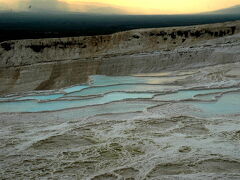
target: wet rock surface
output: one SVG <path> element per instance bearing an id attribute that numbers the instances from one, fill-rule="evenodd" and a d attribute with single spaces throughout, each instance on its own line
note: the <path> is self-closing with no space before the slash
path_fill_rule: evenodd
<path id="1" fill-rule="evenodd" d="M 0 179 L 98 179 L 231 179 L 240 179 L 240 157 L 239 153 L 240 127 L 240 78 L 236 72 L 240 71 L 240 62 L 199 68 L 151 73 L 132 74 L 131 76 L 91 76 L 88 83 L 50 91 L 33 91 L 0 97 Z"/>

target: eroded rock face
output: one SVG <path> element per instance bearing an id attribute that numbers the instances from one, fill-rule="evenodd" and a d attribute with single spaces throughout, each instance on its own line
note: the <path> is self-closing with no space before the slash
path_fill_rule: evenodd
<path id="1" fill-rule="evenodd" d="M 4 94 L 29 90 L 34 90 L 53 89 L 80 83 L 86 82 L 89 75 L 97 74 L 118 75 L 125 75 L 133 73 L 154 72 L 168 68 L 176 68 L 188 66 L 200 66 L 218 64 L 222 63 L 235 62 L 240 60 L 240 37 L 238 33 L 240 32 L 240 21 L 230 22 L 217 24 L 196 26 L 168 28 L 150 29 L 144 29 L 122 32 L 110 35 L 86 37 L 80 37 L 51 39 L 7 41 L 0 44 L 0 94 Z"/>

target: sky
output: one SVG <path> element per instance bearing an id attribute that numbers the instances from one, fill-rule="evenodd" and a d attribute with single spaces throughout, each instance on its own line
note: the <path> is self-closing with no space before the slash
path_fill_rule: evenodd
<path id="1" fill-rule="evenodd" d="M 113 14 L 151 14 L 189 14 L 207 12 L 218 10 L 220 9 L 232 7 L 240 4 L 240 0 L 0 0 L 0 10 L 21 11 L 36 11 L 45 12 L 43 11 L 52 12 L 59 11 L 73 12 L 90 13 Z"/>

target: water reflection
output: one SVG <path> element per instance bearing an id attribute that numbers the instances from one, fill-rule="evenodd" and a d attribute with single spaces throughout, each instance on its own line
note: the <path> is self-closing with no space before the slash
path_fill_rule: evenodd
<path id="1" fill-rule="evenodd" d="M 118 107 L 122 110 L 116 112 L 126 112 L 142 110 L 145 108 L 150 107 L 148 103 L 140 106 L 136 103 L 129 106 L 128 105 L 125 100 L 132 99 L 138 101 L 141 99 L 147 99 L 153 102 L 166 102 L 172 104 L 177 101 L 191 105 L 201 110 L 201 116 L 207 116 L 221 114 L 231 114 L 240 112 L 240 97 L 239 92 L 233 92 L 239 90 L 239 88 L 202 89 L 197 90 L 187 89 L 181 86 L 167 85 L 162 84 L 160 82 L 167 80 L 162 77 L 149 77 L 121 76 L 117 77 L 105 76 L 92 76 L 88 85 L 78 85 L 54 91 L 32 92 L 28 94 L 26 93 L 22 96 L 2 97 L 0 103 L 0 112 L 32 112 L 55 111 L 74 108 L 78 108 L 97 105 L 101 107 L 101 105 L 119 101 Z M 113 108 L 110 109 L 100 108 L 102 113 L 115 112 Z M 170 80 L 172 84 L 177 78 L 175 77 L 167 77 L 169 82 Z M 150 80 L 160 84 L 151 84 Z M 96 114 L 93 109 L 92 109 L 90 114 Z M 192 101 L 184 102 L 187 100 L 191 100 Z M 223 96 L 220 98 L 216 98 L 219 96 Z M 183 73 L 179 75 L 184 75 Z"/>
<path id="2" fill-rule="evenodd" d="M 218 99 L 217 101 L 213 102 L 194 102 L 188 103 L 201 110 L 201 112 L 196 114 L 205 117 L 209 117 L 219 115 L 223 115 L 236 114 L 240 113 L 240 92 L 234 92 L 236 93 L 231 93 L 225 94 Z"/>
<path id="3" fill-rule="evenodd" d="M 55 101 L 39 102 L 31 100 L 27 101 L 23 101 L 7 102 L 0 103 L 0 112 L 34 112 L 49 111 L 53 111 L 72 108 L 76 107 L 80 107 L 94 105 L 104 104 L 109 103 L 114 101 L 118 101 L 126 99 L 148 98 L 152 98 L 154 94 L 152 93 L 131 93 L 117 92 L 113 92 L 115 93 L 106 94 L 105 96 L 94 98 L 89 99 L 73 100 L 59 100 Z"/>

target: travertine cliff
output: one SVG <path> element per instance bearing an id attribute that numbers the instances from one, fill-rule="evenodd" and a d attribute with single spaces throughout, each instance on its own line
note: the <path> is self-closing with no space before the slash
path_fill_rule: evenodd
<path id="1" fill-rule="evenodd" d="M 54 89 L 84 82 L 87 80 L 88 75 L 97 74 L 120 75 L 125 75 L 133 73 L 151 72 L 155 72 L 169 68 L 183 68 L 187 66 L 201 66 L 240 61 L 240 21 L 207 25 L 183 27 L 162 28 L 154 29 L 144 29 L 122 32 L 110 35 L 100 36 L 51 39 L 8 41 L 0 44 L 0 94 L 4 94 L 23 91 L 32 90 Z"/>

